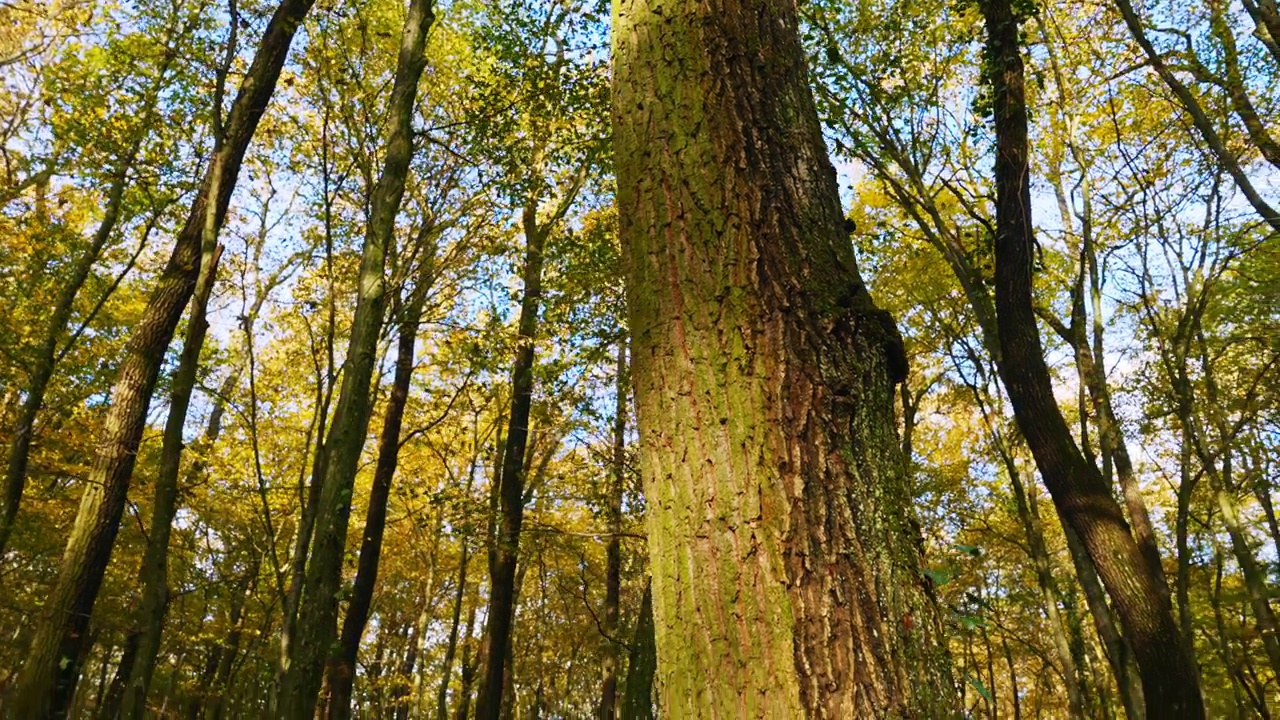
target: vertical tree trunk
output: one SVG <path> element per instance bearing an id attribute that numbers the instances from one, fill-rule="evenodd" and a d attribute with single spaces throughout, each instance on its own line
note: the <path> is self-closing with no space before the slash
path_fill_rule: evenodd
<path id="1" fill-rule="evenodd" d="M 657 670 L 657 660 L 651 583 L 646 583 L 631 644 L 624 692 L 620 716 L 621 720 L 655 720 L 654 678 Z"/>
<path id="2" fill-rule="evenodd" d="M 1003 438 L 999 440 L 1014 495 L 1017 512 L 1027 538 L 1031 558 L 1034 565 L 1043 605 L 1056 654 L 1061 665 L 1068 702 L 1070 717 L 1085 718 L 1080 670 L 1073 657 L 1067 635 L 1067 629 L 1057 604 L 1058 594 L 1052 572 L 1052 563 L 1037 516 L 1031 512 L 1019 471 L 1007 449 L 1003 448 Z"/>
<path id="3" fill-rule="evenodd" d="M 675 717 L 948 717 L 959 713 L 932 601 L 923 582 L 908 480 L 894 428 L 893 385 L 906 376 L 905 355 L 893 321 L 875 306 L 857 271 L 809 86 L 794 3 L 772 0 L 631 2 L 614 2 L 614 116 L 620 233 L 629 261 L 628 297 L 642 473 L 646 483 L 654 610 L 663 714 Z"/>
<path id="4" fill-rule="evenodd" d="M 41 614 L 34 639 L 15 692 L 14 712 L 24 718 L 56 717 L 65 713 L 74 691 L 74 677 L 65 671 L 75 665 L 119 525 L 148 409 L 161 364 L 183 310 L 194 290 L 201 263 L 201 245 L 210 217 L 216 229 L 220 227 L 246 151 L 271 96 L 295 32 L 314 0 L 284 0 L 272 17 L 235 100 L 223 135 L 225 142 L 214 155 L 170 257 L 125 348 L 111 396 L 98 453 L 63 559 L 60 573 Z"/>
<path id="5" fill-rule="evenodd" d="M 326 458 L 311 552 L 296 620 L 302 629 L 281 690 L 280 717 L 301 720 L 313 716 L 324 666 L 337 630 L 338 598 L 354 480 L 366 436 L 370 412 L 370 385 L 377 358 L 377 344 L 382 326 L 385 302 L 385 267 L 413 153 L 413 118 L 419 81 L 426 64 L 424 51 L 427 32 L 433 21 L 433 0 L 411 0 L 402 32 L 393 87 L 388 112 L 391 118 L 383 168 L 373 195 L 360 266 L 357 303 L 348 345 L 344 378 L 324 451 Z"/>
<path id="6" fill-rule="evenodd" d="M 448 693 L 452 672 L 452 664 L 456 651 L 467 582 L 467 573 L 469 561 L 469 547 L 464 537 L 458 577 L 458 582 L 451 619 L 450 630 L 441 669 L 440 685 L 437 693 L 436 720 L 448 720 Z"/>
<path id="7" fill-rule="evenodd" d="M 538 225 L 536 200 L 531 199 L 523 210 L 523 224 L 526 243 L 526 254 L 523 273 L 524 287 L 518 324 L 516 357 L 513 368 L 510 414 L 498 485 L 499 516 L 490 568 L 490 588 L 486 627 L 485 671 L 477 700 L 476 714 L 477 720 L 497 720 L 500 716 L 504 686 L 504 676 L 514 616 L 516 594 L 518 549 L 524 509 L 525 462 L 532 402 L 535 338 L 540 310 L 542 273 L 545 243 L 551 227 Z"/>
<path id="8" fill-rule="evenodd" d="M 1148 713 L 1154 716 L 1198 718 L 1204 714 L 1195 664 L 1183 648 L 1167 591 L 1134 538 L 1121 510 L 1097 468 L 1080 453 L 1057 404 L 1044 357 L 1032 302 L 1033 236 L 1029 175 L 1026 104 L 1018 22 L 1010 0 L 984 0 L 982 7 L 988 34 L 986 62 L 993 90 L 997 147 L 996 301 L 1002 359 L 1000 369 L 1020 426 L 1062 519 L 1076 531 L 1113 600 L 1134 650 L 1142 678 Z"/>
<path id="9" fill-rule="evenodd" d="M 620 649 L 615 638 L 618 625 L 621 579 L 621 549 L 622 507 L 625 484 L 626 416 L 627 390 L 629 386 L 627 375 L 626 340 L 619 341 L 617 350 L 612 482 L 609 488 L 607 513 L 610 535 L 607 547 L 606 592 L 603 623 L 606 647 L 603 662 L 603 679 L 599 714 L 601 720 L 614 720 L 617 713 L 617 692 Z"/>
<path id="10" fill-rule="evenodd" d="M 427 257 L 420 286 L 413 289 L 412 296 L 401 311 L 397 355 L 392 388 L 387 403 L 365 523 L 356 575 L 340 637 L 339 650 L 330 657 L 326 672 L 330 695 L 327 702 L 329 720 L 346 720 L 351 714 L 350 702 L 359 647 L 369 616 L 379 566 L 390 492 L 399 457 L 401 428 L 414 366 L 414 357 L 417 334 L 433 271 Z"/>

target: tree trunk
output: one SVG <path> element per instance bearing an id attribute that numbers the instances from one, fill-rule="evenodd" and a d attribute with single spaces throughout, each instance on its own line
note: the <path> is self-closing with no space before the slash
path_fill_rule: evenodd
<path id="1" fill-rule="evenodd" d="M 1121 635 L 1101 582 L 1090 558 L 1076 532 L 1069 526 L 1064 524 L 1063 528 L 1069 552 L 1098 636 L 1109 664 L 1129 720 L 1140 720 L 1145 717 L 1142 686 L 1134 659 L 1134 654 L 1128 639 Z"/>
<path id="2" fill-rule="evenodd" d="M 459 570 L 458 583 L 451 619 L 450 630 L 441 669 L 441 679 L 437 695 L 436 720 L 448 720 L 448 690 L 451 678 L 453 661 L 457 648 L 463 606 L 467 584 L 467 572 L 469 561 L 469 550 L 466 539 L 464 538 Z"/>
<path id="3" fill-rule="evenodd" d="M 199 276 L 192 302 L 184 346 L 172 384 L 169 410 L 163 435 L 159 473 L 155 482 L 151 524 L 140 575 L 142 598 L 138 613 L 140 634 L 137 651 L 122 701 L 122 717 L 128 720 L 140 720 L 144 713 L 148 691 L 154 671 L 169 597 L 167 565 L 171 525 L 177 506 L 180 464 L 184 447 L 183 434 L 187 413 L 196 382 L 200 355 L 208 329 L 207 309 L 222 248 L 216 244 L 216 237 L 207 238 Z"/>
<path id="4" fill-rule="evenodd" d="M 526 254 L 523 274 L 524 288 L 519 319 L 516 354 L 512 378 L 512 399 L 498 486 L 499 516 L 490 570 L 491 579 L 486 628 L 485 671 L 477 700 L 476 714 L 477 720 L 499 720 L 502 703 L 505 671 L 515 608 L 518 550 L 524 508 L 525 462 L 532 400 L 535 339 L 541 300 L 541 286 L 545 242 L 552 227 L 539 225 L 537 219 L 537 201 L 531 198 L 523 210 L 523 224 L 526 243 Z"/>
<path id="5" fill-rule="evenodd" d="M 433 271 L 428 257 L 422 277 L 422 285 L 413 290 L 413 295 L 404 307 L 400 318 L 398 347 L 393 384 L 387 403 L 360 551 L 357 572 L 340 636 L 340 649 L 329 659 L 326 673 L 330 695 L 327 702 L 329 720 L 346 720 L 351 714 L 351 696 L 359 646 L 369 617 L 378 571 L 390 492 L 399 456 L 401 429 L 413 371 L 417 333 Z"/>
<path id="6" fill-rule="evenodd" d="M 371 209 L 360 265 L 357 303 L 350 334 L 343 382 L 325 448 L 325 467 L 311 551 L 296 620 L 302 628 L 281 689 L 280 717 L 302 720 L 313 716 L 321 678 L 337 629 L 338 600 L 353 486 L 368 427 L 371 401 L 370 389 L 385 306 L 385 267 L 413 153 L 413 119 L 419 79 L 427 63 L 424 52 L 427 31 L 434 20 L 433 0 L 411 0 L 402 32 L 396 71 L 388 112 L 391 118 L 383 168 L 371 200 Z"/>
<path id="7" fill-rule="evenodd" d="M 621 551 L 622 507 L 625 484 L 626 410 L 628 384 L 627 371 L 626 342 L 624 338 L 618 344 L 616 367 L 615 415 L 614 422 L 612 484 L 609 489 L 607 513 L 610 535 L 607 547 L 606 590 L 603 624 L 606 645 L 603 661 L 603 679 L 599 714 L 601 720 L 614 720 L 617 713 L 617 691 L 620 648 L 615 637 L 618 625 L 621 581 Z"/>
<path id="8" fill-rule="evenodd" d="M 627 674 L 621 712 L 621 720 L 654 720 L 655 696 L 654 679 L 657 669 L 657 660 L 651 583 L 646 583 L 629 654 Z"/>
<path id="9" fill-rule="evenodd" d="M 1112 599 L 1134 650 L 1141 674 L 1148 714 L 1157 717 L 1204 717 L 1195 664 L 1183 649 L 1168 594 L 1132 535 L 1119 506 L 1098 469 L 1081 454 L 1058 407 L 1044 357 L 1032 301 L 1032 281 L 1034 240 L 1031 220 L 1026 105 L 1018 22 L 1010 0 L 984 0 L 982 7 L 988 32 L 987 59 L 994 100 L 997 153 L 996 303 L 1002 359 L 999 367 L 1019 424 L 1062 519 L 1077 532 Z"/>
<path id="10" fill-rule="evenodd" d="M 272 95 L 294 35 L 314 0 L 284 0 L 274 14 L 232 106 L 224 134 L 225 141 L 214 155 L 171 254 L 125 348 L 111 397 L 98 452 L 62 562 L 62 569 L 45 605 L 15 693 L 14 712 L 24 718 L 58 717 L 65 713 L 74 691 L 74 678 L 65 671 L 76 664 L 65 660 L 79 655 L 88 621 L 113 548 L 157 376 L 183 310 L 194 291 L 201 264 L 201 249 L 210 219 L 215 232 L 221 225 L 246 151 Z"/>
<path id="11" fill-rule="evenodd" d="M 103 214 L 89 247 L 77 260 L 63 285 L 49 317 L 49 322 L 37 356 L 31 369 L 30 381 L 15 424 L 6 463 L 4 504 L 0 509 L 0 557 L 3 557 L 24 490 L 35 421 L 40 411 L 59 356 L 57 349 L 61 336 L 66 330 L 72 315 L 76 299 L 109 241 L 120 218 L 128 177 L 136 162 L 145 133 L 151 130 L 149 121 L 154 117 L 156 102 L 179 49 L 175 38 L 171 36 L 165 39 L 166 50 L 157 69 L 157 74 L 145 95 L 147 99 L 131 143 L 119 159 L 106 194 Z"/>
<path id="12" fill-rule="evenodd" d="M 1037 516 L 1031 512 L 1019 471 L 1002 439 L 998 438 L 1013 492 L 1018 516 L 1023 526 L 1041 594 L 1041 598 L 1056 654 L 1061 667 L 1068 699 L 1070 717 L 1085 718 L 1080 670 L 1072 654 L 1065 624 L 1057 605 L 1058 595 L 1052 572 L 1052 563 Z"/>
<path id="13" fill-rule="evenodd" d="M 629 261 L 628 297 L 642 473 L 645 478 L 662 714 L 674 717 L 944 717 L 959 714 L 933 603 L 923 579 L 907 474 L 894 428 L 894 384 L 906 377 L 905 352 L 891 318 L 875 306 L 857 270 L 809 86 L 794 4 L 744 0 L 664 3 L 657 7 L 632 0 L 614 3 L 614 116 L 620 233 Z"/>

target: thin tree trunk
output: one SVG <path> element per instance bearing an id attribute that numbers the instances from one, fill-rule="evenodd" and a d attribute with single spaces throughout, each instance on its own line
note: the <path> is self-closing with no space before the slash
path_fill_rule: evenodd
<path id="1" fill-rule="evenodd" d="M 1021 720 L 1021 700 L 1019 694 L 1018 678 L 1014 661 L 1006 637 L 1002 635 L 1001 642 L 1009 676 L 1014 720 Z"/>
<path id="2" fill-rule="evenodd" d="M 477 674 L 477 666 L 479 658 L 479 652 L 473 659 L 472 652 L 473 645 L 472 638 L 478 602 L 473 602 L 469 610 L 460 668 L 460 676 L 461 682 L 458 695 L 458 701 L 453 720 L 467 720 L 471 703 L 473 681 Z"/>
<path id="3" fill-rule="evenodd" d="M 603 679 L 599 715 L 602 720 L 614 720 L 617 713 L 617 694 L 619 663 L 621 651 L 616 638 L 618 624 L 621 582 L 621 551 L 622 507 L 625 484 L 626 417 L 627 392 L 628 388 L 626 338 L 618 342 L 616 365 L 615 413 L 614 423 L 612 483 L 609 489 L 607 513 L 610 536 L 606 551 L 606 592 L 603 623 L 606 644 L 603 662 Z"/>
<path id="4" fill-rule="evenodd" d="M 998 439 L 1014 495 L 1018 516 L 1023 525 L 1041 593 L 1041 598 L 1055 651 L 1062 669 L 1064 684 L 1067 693 L 1070 716 L 1076 718 L 1085 718 L 1080 670 L 1075 662 L 1067 635 L 1067 629 L 1057 604 L 1058 594 L 1052 572 L 1052 562 L 1039 523 L 1039 519 L 1031 513 L 1021 476 L 1012 457 L 1004 446 L 1003 439 Z"/>
<path id="5" fill-rule="evenodd" d="M 987 59 L 994 98 L 997 157 L 996 305 L 1002 356 L 1000 368 L 1016 417 L 1062 519 L 1076 531 L 1114 602 L 1140 668 L 1148 714 L 1155 716 L 1201 718 L 1204 712 L 1195 664 L 1183 648 L 1167 589 L 1162 588 L 1101 474 L 1079 451 L 1057 404 L 1043 352 L 1032 301 L 1034 239 L 1031 218 L 1026 106 L 1018 22 L 1010 0 L 984 0 L 982 7 L 988 32 Z"/>
<path id="6" fill-rule="evenodd" d="M 464 537 L 458 577 L 458 584 L 451 619 L 450 630 L 441 669 L 441 679 L 437 695 L 436 716 L 437 720 L 448 720 L 448 691 L 452 674 L 452 664 L 456 652 L 462 612 L 467 584 L 467 574 L 469 559 L 469 547 Z"/>
<path id="7" fill-rule="evenodd" d="M 342 567 L 355 476 L 368 427 L 371 401 L 370 389 L 385 306 L 385 268 L 413 153 L 413 120 L 419 80 L 427 62 L 424 51 L 427 32 L 434 19 L 433 0 L 411 0 L 402 32 L 394 83 L 387 113 L 391 117 L 382 172 L 373 195 L 360 266 L 357 303 L 350 336 L 342 387 L 324 451 L 326 458 L 312 547 L 298 611 L 299 635 L 281 691 L 280 717 L 301 720 L 313 716 L 325 664 L 335 635 Z"/>
<path id="8" fill-rule="evenodd" d="M 1190 89 L 1180 80 L 1166 62 L 1165 55 L 1159 52 L 1150 41 L 1140 18 L 1129 0 L 1116 0 L 1116 4 L 1131 34 L 1143 51 L 1152 68 L 1173 93 L 1179 104 L 1190 117 L 1192 124 L 1219 165 L 1230 175 L 1245 198 L 1273 232 L 1280 233 L 1280 214 L 1268 204 L 1252 183 L 1242 167 L 1239 157 L 1231 150 L 1217 130 L 1214 121 L 1207 115 L 1202 106 Z"/>
<path id="9" fill-rule="evenodd" d="M 98 455 L 82 497 L 79 513 L 63 556 L 61 571 L 42 613 L 34 639 L 15 692 L 14 712 L 25 718 L 55 717 L 64 714 L 74 693 L 74 678 L 64 670 L 74 664 L 63 660 L 77 657 L 119 526 L 148 409 L 161 364 L 182 313 L 194 290 L 201 265 L 201 246 L 210 218 L 215 230 L 220 227 L 246 151 L 270 99 L 294 35 L 314 0 L 284 0 L 273 15 L 231 110 L 224 134 L 225 142 L 214 155 L 172 253 L 125 348 L 111 396 Z"/>
<path id="10" fill-rule="evenodd" d="M 633 0 L 613 3 L 614 125 L 620 235 L 629 263 L 628 294 L 636 407 L 646 491 L 662 713 L 674 717 L 950 717 L 959 713 L 933 604 L 923 579 L 908 476 L 894 428 L 894 385 L 906 377 L 906 356 L 892 318 L 875 306 L 858 272 L 808 82 L 795 4 L 744 0 L 665 2 L 660 8 Z"/>
<path id="11" fill-rule="evenodd" d="M 1064 523 L 1063 528 L 1068 548 L 1096 630 L 1111 668 L 1127 717 L 1131 720 L 1140 720 L 1147 716 L 1144 707 L 1144 691 L 1138 675 L 1131 644 L 1119 631 L 1104 589 L 1091 560 L 1076 532 Z"/>
<path id="12" fill-rule="evenodd" d="M 327 703 L 329 720 L 347 720 L 351 711 L 351 695 L 359 647 L 369 615 L 379 567 L 390 492 L 399 457 L 401 429 L 413 371 L 417 334 L 433 271 L 427 258 L 428 264 L 422 275 L 423 285 L 414 289 L 408 304 L 404 306 L 400 317 L 398 348 L 392 388 L 388 399 L 366 516 L 356 575 L 340 637 L 339 651 L 330 657 L 326 671 L 329 696 Z"/>
<path id="13" fill-rule="evenodd" d="M 192 300 L 186 338 L 172 385 L 169 410 L 163 436 L 159 471 L 154 487 L 154 497 L 149 536 L 140 573 L 142 596 L 138 613 L 140 634 L 136 657 L 122 701 L 122 717 L 128 720 L 140 720 L 145 712 L 147 695 L 154 671 L 169 598 L 167 563 L 172 521 L 177 507 L 179 475 L 184 442 L 183 435 L 187 413 L 196 382 L 200 356 L 208 329 L 207 309 L 219 260 L 222 250 L 214 237 L 206 237 L 200 273 Z"/>
<path id="14" fill-rule="evenodd" d="M 109 241 L 120 218 L 129 174 L 135 165 L 145 133 L 151 130 L 149 123 L 168 72 L 179 51 L 177 38 L 170 36 L 165 39 L 166 51 L 159 65 L 155 79 L 145 95 L 147 99 L 131 144 L 118 160 L 106 193 L 103 214 L 89 247 L 77 260 L 63 284 L 53 307 L 42 343 L 30 372 L 30 381 L 14 427 L 6 462 L 4 499 L 0 511 L 0 557 L 3 557 L 24 490 L 34 428 L 59 357 L 58 344 L 70 321 L 76 299 Z M 180 34 L 185 35 L 188 25 Z"/>
<path id="15" fill-rule="evenodd" d="M 502 703 L 505 671 L 515 606 L 518 549 L 524 509 L 525 461 L 529 432 L 529 420 L 532 402 L 535 338 L 542 294 L 541 289 L 544 248 L 550 227 L 537 224 L 537 201 L 531 198 L 522 212 L 526 251 L 523 275 L 524 287 L 518 326 L 516 355 L 512 375 L 512 399 L 498 486 L 499 516 L 490 570 L 490 589 L 486 625 L 485 672 L 476 705 L 476 720 L 499 720 Z"/>

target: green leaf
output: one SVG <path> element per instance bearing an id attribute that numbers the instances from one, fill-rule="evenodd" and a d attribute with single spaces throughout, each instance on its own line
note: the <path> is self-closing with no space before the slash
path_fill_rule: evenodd
<path id="1" fill-rule="evenodd" d="M 989 690 L 984 685 L 981 681 L 966 672 L 966 680 L 981 696 L 989 702 L 993 701 L 993 697 Z"/>

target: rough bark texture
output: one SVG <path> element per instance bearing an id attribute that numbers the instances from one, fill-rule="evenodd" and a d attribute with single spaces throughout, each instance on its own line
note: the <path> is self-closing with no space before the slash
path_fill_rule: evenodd
<path id="1" fill-rule="evenodd" d="M 614 110 L 620 232 L 629 260 L 628 288 L 634 383 L 646 486 L 661 707 L 670 717 L 947 717 L 958 713 L 933 606 L 922 581 L 907 478 L 894 430 L 892 385 L 906 373 L 893 321 L 874 305 L 857 271 L 807 80 L 794 3 L 782 0 L 632 1 L 614 3 Z"/>
<path id="2" fill-rule="evenodd" d="M 426 65 L 424 51 L 427 32 L 434 19 L 433 0 L 412 0 L 405 18 L 388 112 L 391 116 L 382 171 L 373 194 L 360 267 L 357 303 L 347 350 L 344 377 L 325 448 L 325 465 L 311 553 L 298 610 L 300 633 L 281 689 L 280 716 L 300 720 L 313 717 L 324 666 L 337 631 L 338 600 L 353 486 L 368 427 L 371 408 L 370 386 L 377 359 L 377 347 L 385 306 L 385 266 L 413 152 L 412 122 L 419 80 Z"/>
<path id="3" fill-rule="evenodd" d="M 201 263 L 201 243 L 209 216 L 220 227 L 245 153 L 270 99 L 294 35 L 314 0 L 284 0 L 272 17 L 227 118 L 225 142 L 213 158 L 168 260 L 126 347 L 113 388 L 97 457 L 63 558 L 60 574 L 42 611 L 26 664 L 21 672 L 11 713 L 21 719 L 64 716 L 74 692 L 74 668 L 119 525 L 150 401 L 164 355 L 195 286 Z"/>
<path id="4" fill-rule="evenodd" d="M 996 266 L 996 306 L 1002 356 L 1000 370 L 1018 421 L 1062 520 L 1076 531 L 1113 601 L 1139 664 L 1148 714 L 1153 717 L 1204 717 L 1195 664 L 1183 649 L 1168 594 L 1150 568 L 1104 478 L 1077 446 L 1055 400 L 1032 303 L 1032 280 L 1034 241 L 1031 219 L 1026 105 L 1018 23 L 1009 0 L 985 0 L 982 4 L 988 34 L 986 62 L 993 93 L 997 144 L 996 170 L 997 199 Z"/>

